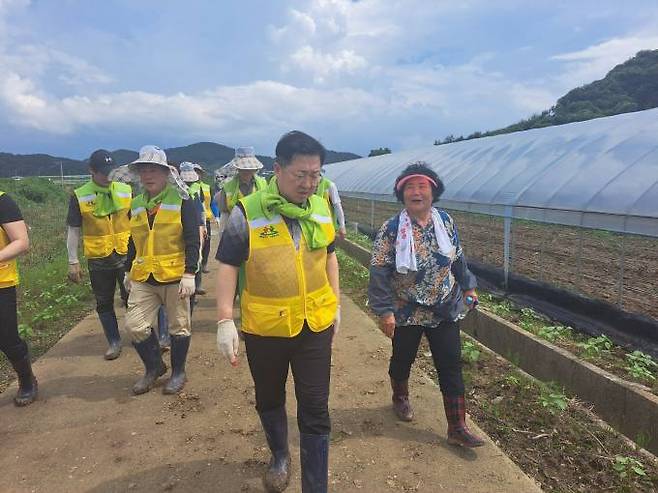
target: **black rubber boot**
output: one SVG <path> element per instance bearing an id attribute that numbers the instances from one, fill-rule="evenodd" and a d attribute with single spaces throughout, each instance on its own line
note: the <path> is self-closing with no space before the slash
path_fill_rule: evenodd
<path id="1" fill-rule="evenodd" d="M 302 493 L 326 493 L 328 488 L 328 461 L 329 439 L 329 435 L 314 435 L 300 433 L 300 454 L 302 485 Z"/>
<path id="2" fill-rule="evenodd" d="M 401 381 L 397 381 L 392 378 L 390 378 L 393 393 L 392 396 L 393 408 L 399 420 L 409 422 L 413 420 L 414 414 L 413 409 L 410 404 L 409 399 L 408 380 Z"/>
<path id="3" fill-rule="evenodd" d="M 163 352 L 169 351 L 171 344 L 171 339 L 169 333 L 168 320 L 165 308 L 161 306 L 158 312 L 158 339 L 160 350 Z"/>
<path id="4" fill-rule="evenodd" d="M 290 478 L 290 456 L 288 444 L 288 429 L 287 416 L 285 407 L 281 407 L 276 409 L 260 413 L 259 414 L 268 445 L 272 455 L 268 468 L 263 479 L 263 483 L 266 491 L 271 492 L 281 492 L 285 490 L 289 484 Z"/>
<path id="5" fill-rule="evenodd" d="M 119 331 L 118 324 L 115 312 L 105 312 L 98 314 L 102 327 L 109 345 L 107 350 L 104 355 L 105 360 L 113 360 L 118 358 L 121 353 L 121 337 Z"/>
<path id="6" fill-rule="evenodd" d="M 191 336 L 179 336 L 175 335 L 171 337 L 171 361 L 172 373 L 170 378 L 163 389 L 163 394 L 176 394 L 182 390 L 186 381 L 185 364 L 190 342 Z"/>
<path id="7" fill-rule="evenodd" d="M 29 353 L 19 359 L 11 361 L 12 365 L 18 376 L 19 387 L 16 395 L 14 398 L 15 405 L 21 407 L 29 405 L 36 399 L 38 392 L 38 384 L 32 370 Z"/>
<path id="8" fill-rule="evenodd" d="M 152 330 L 149 336 L 145 341 L 133 344 L 144 364 L 145 368 L 145 374 L 137 381 L 133 387 L 133 393 L 137 395 L 148 392 L 154 385 L 158 377 L 163 375 L 167 371 L 167 367 L 162 360 L 160 351 L 157 340 Z"/>

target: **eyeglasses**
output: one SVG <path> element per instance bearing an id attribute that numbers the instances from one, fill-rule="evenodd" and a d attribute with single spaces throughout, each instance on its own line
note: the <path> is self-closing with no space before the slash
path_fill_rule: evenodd
<path id="1" fill-rule="evenodd" d="M 294 173 L 288 173 L 296 182 L 300 183 L 304 182 L 309 179 L 313 183 L 319 182 L 322 176 L 321 172 L 308 173 L 302 172 L 298 172 Z M 283 169 L 287 172 L 285 168 Z"/>

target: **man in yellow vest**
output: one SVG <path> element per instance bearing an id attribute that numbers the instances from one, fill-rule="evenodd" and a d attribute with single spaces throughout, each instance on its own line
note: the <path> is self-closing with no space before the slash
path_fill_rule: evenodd
<path id="1" fill-rule="evenodd" d="M 91 286 L 96 299 L 96 309 L 109 346 L 104 356 L 108 361 L 118 358 L 121 352 L 121 340 L 114 305 L 114 298 L 117 285 L 122 289 L 125 270 L 125 261 L 130 233 L 129 222 L 129 215 L 132 193 L 130 185 L 116 181 L 112 181 L 107 177 L 116 166 L 112 157 L 106 150 L 100 149 L 91 154 L 89 161 L 89 169 L 91 180 L 75 190 L 70 200 L 67 221 L 68 278 L 73 282 L 81 282 L 82 273 L 78 257 L 78 246 L 82 235 L 84 255 L 87 259 Z"/>
<path id="2" fill-rule="evenodd" d="M 19 282 L 19 278 L 16 257 L 29 249 L 28 231 L 20 210 L 15 202 L 5 192 L 0 192 L 0 349 L 7 357 L 17 374 L 19 386 L 14 401 L 17 406 L 25 406 L 33 402 L 37 398 L 38 384 L 32 370 L 28 346 L 18 333 L 17 304 L 17 296 L 16 287 Z"/>
<path id="3" fill-rule="evenodd" d="M 264 480 L 266 491 L 282 491 L 287 487 L 290 476 L 290 460 L 285 402 L 285 387 L 289 366 L 294 376 L 301 452 L 302 492 L 327 492 L 328 456 L 330 424 L 328 405 L 332 341 L 339 328 L 339 277 L 334 242 L 335 233 L 331 213 L 325 200 L 314 194 L 320 178 L 325 149 L 317 140 L 302 132 L 294 131 L 282 136 L 276 148 L 275 175 L 265 189 L 243 198 L 231 213 L 216 255 L 219 265 L 217 277 L 218 328 L 217 335 L 218 350 L 236 367 L 239 342 L 236 326 L 232 318 L 234 293 L 239 275 L 241 280 L 241 328 L 244 336 L 248 361 L 255 386 L 256 406 L 272 456 Z"/>
<path id="4" fill-rule="evenodd" d="M 334 225 L 336 229 L 336 233 L 339 238 L 344 239 L 346 234 L 345 217 L 338 189 L 334 182 L 333 182 L 324 176 L 323 175 L 317 187 L 316 194 L 324 198 L 328 203 L 332 212 L 332 216 L 334 220 Z"/>
<path id="5" fill-rule="evenodd" d="M 162 305 L 166 310 L 171 338 L 171 359 L 172 373 L 162 392 L 166 394 L 174 394 L 183 389 L 186 380 L 185 365 L 191 337 L 190 298 L 195 291 L 194 277 L 198 268 L 200 244 L 198 212 L 175 168 L 168 164 L 165 152 L 156 146 L 144 146 L 140 151 L 139 158 L 130 165 L 139 176 L 144 192 L 133 199 L 130 221 L 131 236 L 128 248 L 126 287 L 130 292 L 126 317 L 126 327 L 133 340 L 133 344 L 145 367 L 145 374 L 133 386 L 133 394 L 142 394 L 149 391 L 166 370 L 153 328 L 157 322 L 159 309 Z"/>
<path id="6" fill-rule="evenodd" d="M 193 163 L 194 169 L 200 178 L 198 182 L 201 188 L 201 198 L 204 206 L 205 216 L 205 235 L 202 249 L 201 268 L 202 273 L 207 273 L 211 272 L 207 268 L 210 250 L 210 245 L 212 234 L 212 224 L 215 219 L 212 208 L 213 196 L 210 185 L 206 183 L 203 179 L 207 174 L 206 170 L 198 163 Z M 205 290 L 203 293 L 197 291 L 197 294 L 205 294 Z"/>
<path id="7" fill-rule="evenodd" d="M 221 215 L 230 213 L 241 198 L 245 197 L 256 191 L 262 190 L 267 186 L 267 182 L 264 178 L 257 175 L 258 170 L 263 169 L 263 164 L 256 158 L 254 148 L 252 147 L 240 147 L 236 149 L 234 159 L 228 164 L 232 166 L 237 170 L 237 174 L 232 178 L 224 183 L 222 189 L 219 193 L 217 199 L 218 206 Z"/>

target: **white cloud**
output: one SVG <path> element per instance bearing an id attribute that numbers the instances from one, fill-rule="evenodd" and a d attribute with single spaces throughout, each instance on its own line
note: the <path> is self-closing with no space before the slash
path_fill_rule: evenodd
<path id="1" fill-rule="evenodd" d="M 634 56 L 638 51 L 658 48 L 658 36 L 652 35 L 633 35 L 633 36 L 613 38 L 595 45 L 590 46 L 582 50 L 555 55 L 552 59 L 566 63 L 562 74 L 557 78 L 565 89 L 570 89 L 602 78 L 615 66 Z"/>
<path id="2" fill-rule="evenodd" d="M 311 72 L 314 76 L 314 80 L 319 83 L 324 82 L 327 76 L 345 73 L 351 74 L 367 66 L 367 61 L 362 57 L 350 50 L 342 50 L 334 54 L 328 53 L 322 53 L 313 49 L 311 46 L 303 46 L 290 56 L 293 63 L 303 70 Z"/>

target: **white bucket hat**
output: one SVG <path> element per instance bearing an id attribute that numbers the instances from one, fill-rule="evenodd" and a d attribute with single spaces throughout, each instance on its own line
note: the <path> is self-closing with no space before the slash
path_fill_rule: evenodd
<path id="1" fill-rule="evenodd" d="M 178 170 L 174 167 L 168 164 L 165 151 L 154 145 L 145 145 L 140 149 L 138 159 L 128 164 L 130 171 L 136 173 L 138 169 L 138 164 L 154 164 L 159 165 L 169 170 L 168 182 L 178 189 L 179 196 L 184 199 L 189 199 L 189 193 L 188 188 L 180 176 Z"/>
<path id="2" fill-rule="evenodd" d="M 182 162 L 180 165 L 180 176 L 183 181 L 188 182 L 195 182 L 199 180 L 199 177 L 197 173 L 194 168 L 194 164 L 190 162 Z"/>
<path id="3" fill-rule="evenodd" d="M 238 147 L 235 151 L 235 158 L 227 164 L 230 165 L 239 170 L 258 170 L 263 168 L 263 164 L 255 157 L 255 151 L 253 147 L 248 146 L 246 147 Z"/>
<path id="4" fill-rule="evenodd" d="M 193 165 L 193 169 L 198 173 L 206 174 L 207 173 L 205 169 L 203 168 L 201 164 L 197 163 L 192 163 Z"/>

